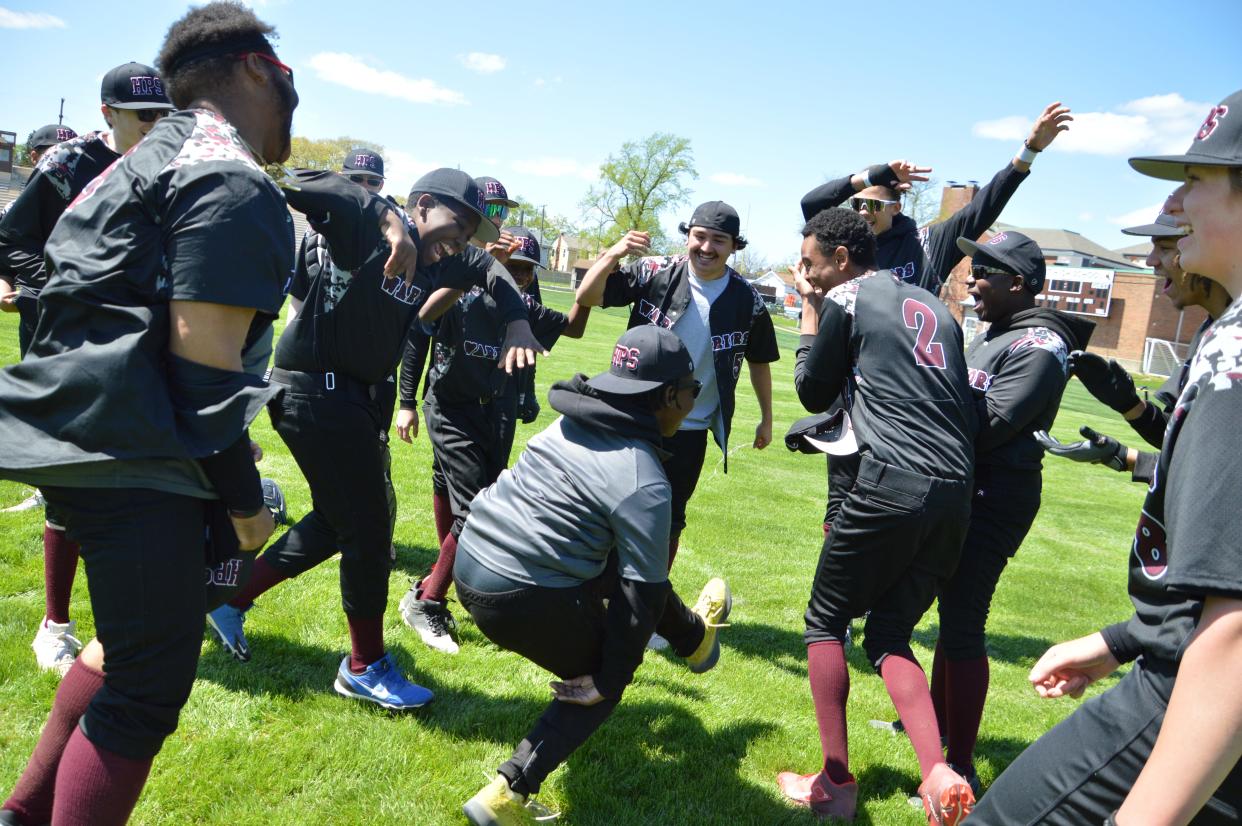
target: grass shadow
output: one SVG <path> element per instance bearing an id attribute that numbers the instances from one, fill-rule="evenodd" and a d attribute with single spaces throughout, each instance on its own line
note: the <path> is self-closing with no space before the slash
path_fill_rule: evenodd
<path id="1" fill-rule="evenodd" d="M 393 566 L 393 571 L 398 571 L 414 579 L 420 579 L 428 574 L 439 555 L 439 549 L 421 545 L 415 545 L 403 543 L 395 543 L 396 557 Z"/>
<path id="2" fill-rule="evenodd" d="M 988 631 L 986 635 L 986 646 L 989 658 L 993 661 L 1025 666 L 1031 665 L 1040 657 L 1056 642 L 1045 638 L 1016 634 L 999 633 Z M 939 635 L 938 624 L 916 629 L 912 637 L 912 641 L 934 651 Z"/>
<path id="3" fill-rule="evenodd" d="M 227 690 L 259 696 L 274 695 L 296 700 L 333 691 L 332 683 L 345 651 L 301 644 L 283 635 L 248 631 L 247 636 L 253 656 L 249 663 L 238 662 L 222 648 L 214 634 L 209 629 L 204 636 L 210 641 L 204 646 L 198 665 L 198 678 L 214 683 Z"/>

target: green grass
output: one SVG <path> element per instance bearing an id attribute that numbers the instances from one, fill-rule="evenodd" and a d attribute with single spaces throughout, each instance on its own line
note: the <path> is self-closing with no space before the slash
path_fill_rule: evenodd
<path id="1" fill-rule="evenodd" d="M 327 822 L 461 823 L 460 805 L 492 775 L 546 704 L 548 673 L 489 644 L 459 610 L 465 646 L 456 657 L 428 650 L 401 624 L 395 605 L 411 577 L 425 571 L 435 557 L 428 441 L 423 433 L 413 446 L 394 442 L 394 476 L 401 505 L 386 627 L 390 646 L 414 679 L 436 691 L 436 702 L 419 712 L 397 717 L 337 697 L 329 685 L 348 641 L 334 560 L 264 596 L 247 620 L 254 660 L 242 666 L 205 641 L 196 685 L 176 734 L 167 741 L 135 812 L 134 824 L 305 824 Z M 650 654 L 612 719 L 548 781 L 540 798 L 571 824 L 744 824 L 813 823 L 811 816 L 783 804 L 772 781 L 779 770 L 813 771 L 821 759 L 806 674 L 801 621 L 820 544 L 825 491 L 824 461 L 787 452 L 778 440 L 789 423 L 803 414 L 792 389 L 794 334 L 779 332 L 783 359 L 773 366 L 778 444 L 761 453 L 749 447 L 758 409 L 743 379 L 727 476 L 710 452 L 671 579 L 689 602 L 711 575 L 727 576 L 734 590 L 734 609 L 719 668 L 697 677 L 669 656 Z M 991 615 L 992 682 L 979 745 L 978 768 L 986 785 L 1032 740 L 1073 710 L 1075 701 L 1040 701 L 1026 683 L 1026 672 L 1047 646 L 1129 616 L 1124 561 L 1143 490 L 1120 473 L 1053 460 L 1047 462 L 1042 512 L 1000 585 Z M 58 681 L 36 671 L 29 645 L 43 608 L 40 514 L 0 514 L 0 795 L 12 789 L 43 724 Z M 857 647 L 848 654 L 853 684 L 849 707 L 851 765 L 861 784 L 861 824 L 919 824 L 925 820 L 904 801 L 918 785 L 917 765 L 907 740 L 872 728 L 866 721 L 894 717 L 886 692 Z M 548 384 L 578 371 L 601 371 L 625 322 L 624 312 L 595 310 L 583 341 L 564 340 L 538 370 L 545 408 L 538 424 L 520 427 L 516 451 L 555 416 L 545 403 Z M 282 481 L 294 519 L 310 507 L 306 485 L 264 415 L 251 432 L 267 450 L 262 473 Z M 1092 400 L 1075 380 L 1068 389 L 1055 433 L 1066 440 L 1084 423 L 1123 437 L 1131 435 L 1119 418 Z M 84 575 L 75 584 L 73 613 L 83 640 L 94 632 Z M 0 363 L 16 359 L 15 316 L 0 316 Z M 916 632 L 915 650 L 928 666 L 937 628 L 933 611 Z M 15 503 L 28 493 L 21 485 L 0 482 L 0 505 Z M 568 294 L 546 290 L 550 305 L 566 307 Z"/>

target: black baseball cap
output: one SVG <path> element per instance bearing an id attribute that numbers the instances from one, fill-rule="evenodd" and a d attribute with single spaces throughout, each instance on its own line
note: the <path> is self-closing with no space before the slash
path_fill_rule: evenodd
<path id="1" fill-rule="evenodd" d="M 26 143 L 27 150 L 32 151 L 49 147 L 78 136 L 75 130 L 67 126 L 56 124 L 50 124 L 37 128 L 31 132 Z"/>
<path id="2" fill-rule="evenodd" d="M 1129 159 L 1130 165 L 1141 174 L 1165 180 L 1183 181 L 1185 165 L 1242 167 L 1242 89 L 1212 108 L 1192 140 L 1192 144 L 1185 154 L 1179 155 L 1137 157 Z"/>
<path id="3" fill-rule="evenodd" d="M 384 162 L 382 157 L 373 151 L 364 147 L 352 147 L 346 153 L 342 168 L 342 175 L 369 175 L 384 178 Z"/>
<path id="4" fill-rule="evenodd" d="M 519 203 L 509 198 L 507 190 L 501 182 L 490 176 L 475 177 L 475 182 L 484 193 L 485 201 L 489 203 L 501 203 L 511 208 L 519 207 Z"/>
<path id="5" fill-rule="evenodd" d="M 696 207 L 689 222 L 682 225 L 685 231 L 695 226 L 725 233 L 736 238 L 740 235 L 740 218 L 736 210 L 728 204 L 722 201 L 708 201 Z"/>
<path id="6" fill-rule="evenodd" d="M 791 451 L 808 454 L 821 453 L 840 456 L 851 455 L 858 452 L 857 442 L 849 415 L 843 407 L 832 412 L 816 414 L 796 421 L 789 429 L 785 437 L 786 447 Z"/>
<path id="7" fill-rule="evenodd" d="M 479 223 L 474 236 L 485 243 L 493 242 L 499 238 L 499 231 L 491 221 L 486 218 L 485 212 L 486 202 L 482 191 L 468 174 L 460 170 L 449 168 L 440 168 L 427 173 L 417 180 L 410 191 L 409 202 L 414 202 L 419 194 L 425 193 L 448 198 L 464 206 L 479 217 Z"/>
<path id="8" fill-rule="evenodd" d="M 979 244 L 965 237 L 959 237 L 956 242 L 959 249 L 977 263 L 990 263 L 1011 271 L 1023 277 L 1025 289 L 1037 295 L 1043 287 L 1046 274 L 1046 266 L 1041 248 L 1032 239 L 1021 233 L 1007 230 L 996 235 L 983 244 Z"/>
<path id="9" fill-rule="evenodd" d="M 1156 218 L 1154 223 L 1124 228 L 1120 232 L 1128 235 L 1154 238 L 1165 238 L 1180 237 L 1186 235 L 1186 227 L 1178 226 L 1172 215 L 1162 212 Z"/>
<path id="10" fill-rule="evenodd" d="M 609 371 L 596 375 L 587 381 L 588 385 L 602 392 L 618 395 L 633 395 L 649 391 L 693 375 L 694 365 L 689 353 L 681 339 L 670 330 L 645 323 L 627 331 L 616 342 Z"/>
<path id="11" fill-rule="evenodd" d="M 516 241 L 520 242 L 521 246 L 510 255 L 510 261 L 524 261 L 537 265 L 541 265 L 541 249 L 539 243 L 529 229 L 522 227 L 505 227 L 503 231 L 510 233 Z"/>
<path id="12" fill-rule="evenodd" d="M 156 70 L 149 66 L 135 62 L 131 62 L 112 69 L 104 75 L 101 85 L 101 103 L 116 109 L 174 109 L 173 105 L 167 96 L 162 80 Z"/>

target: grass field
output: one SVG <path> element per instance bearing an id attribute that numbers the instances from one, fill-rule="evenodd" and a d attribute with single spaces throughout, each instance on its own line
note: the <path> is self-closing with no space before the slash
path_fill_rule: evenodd
<path id="1" fill-rule="evenodd" d="M 413 446 L 394 441 L 394 474 L 400 507 L 386 627 L 391 650 L 415 680 L 435 690 L 436 702 L 420 711 L 398 717 L 336 696 L 330 682 L 348 643 L 334 560 L 264 596 L 247 619 L 254 660 L 238 664 L 206 640 L 194 693 L 158 760 L 131 822 L 145 824 L 461 823 L 460 804 L 492 776 L 548 700 L 547 673 L 487 643 L 459 609 L 464 648 L 454 657 L 427 649 L 401 622 L 395 607 L 410 578 L 425 572 L 436 556 L 430 505 L 430 448 L 424 433 Z M 792 387 L 794 335 L 781 332 L 782 360 L 773 365 L 777 444 L 762 453 L 749 447 L 758 409 L 743 378 L 727 477 L 710 451 L 671 579 L 689 602 L 708 577 L 722 575 L 733 585 L 734 609 L 716 670 L 693 676 L 676 659 L 651 653 L 608 724 L 549 779 L 540 798 L 570 824 L 764 824 L 815 822 L 809 814 L 784 805 L 773 782 L 777 771 L 813 771 L 821 759 L 806 674 L 801 620 L 820 543 L 825 491 L 824 461 L 786 451 L 779 438 L 802 412 Z M 985 786 L 1033 739 L 1073 710 L 1075 701 L 1040 701 L 1026 683 L 1027 670 L 1049 645 L 1129 616 L 1124 558 L 1143 492 L 1127 475 L 1051 459 L 1046 465 L 1042 513 L 998 589 L 990 623 L 992 682 L 978 750 L 978 767 Z M 8 795 L 31 752 L 57 687 L 56 677 L 37 672 L 29 644 L 43 611 L 40 513 L 0 514 L 0 795 Z M 882 684 L 856 646 L 849 654 L 852 683 L 849 711 L 851 766 L 861 785 L 861 824 L 918 824 L 926 821 L 905 802 L 920 780 L 908 740 L 871 728 L 867 720 L 894 716 Z M 545 403 L 548 384 L 574 373 L 602 371 L 626 317 L 620 310 L 594 311 L 584 340 L 562 342 L 538 370 L 544 410 L 538 423 L 520 427 L 515 452 L 555 416 Z M 251 432 L 267 450 L 261 472 L 282 482 L 295 520 L 309 508 L 309 491 L 263 415 Z M 1084 422 L 1125 438 L 1128 428 L 1073 381 L 1054 431 L 1065 440 Z M 78 574 L 72 611 L 84 641 L 93 631 L 85 577 Z M 933 610 L 916 631 L 915 650 L 928 667 L 937 629 Z M 0 316 L 0 364 L 16 360 L 15 315 Z M 0 507 L 15 503 L 29 492 L 20 485 L 0 482 Z M 548 304 L 566 308 L 569 294 L 551 293 Z"/>

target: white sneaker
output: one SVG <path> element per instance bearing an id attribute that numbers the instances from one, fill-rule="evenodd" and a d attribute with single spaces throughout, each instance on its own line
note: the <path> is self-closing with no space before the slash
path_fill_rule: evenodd
<path id="1" fill-rule="evenodd" d="M 34 493 L 25 500 L 13 506 L 4 509 L 0 512 L 9 513 L 22 512 L 36 508 L 44 507 L 46 503 L 41 491 L 36 489 Z"/>
<path id="2" fill-rule="evenodd" d="M 459 650 L 459 641 L 456 623 L 445 602 L 419 598 L 418 583 L 415 583 L 399 603 L 399 612 L 406 625 L 418 633 L 423 642 L 432 648 L 447 654 L 457 654 Z"/>
<path id="3" fill-rule="evenodd" d="M 62 677 L 70 668 L 84 645 L 73 634 L 75 627 L 74 622 L 58 623 L 50 622 L 45 617 L 31 646 L 35 653 L 38 666 L 44 670 L 57 670 Z"/>

